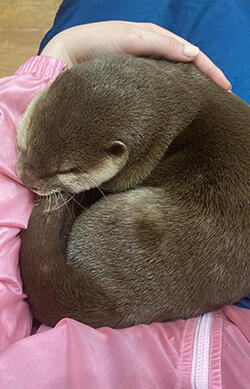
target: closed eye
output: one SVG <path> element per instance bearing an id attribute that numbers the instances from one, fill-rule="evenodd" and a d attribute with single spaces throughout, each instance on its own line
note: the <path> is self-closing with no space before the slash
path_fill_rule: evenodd
<path id="1" fill-rule="evenodd" d="M 69 169 L 59 170 L 57 174 L 71 174 L 71 173 L 75 174 L 79 173 L 77 174 L 81 173 L 81 169 L 78 167 L 73 167 Z"/>

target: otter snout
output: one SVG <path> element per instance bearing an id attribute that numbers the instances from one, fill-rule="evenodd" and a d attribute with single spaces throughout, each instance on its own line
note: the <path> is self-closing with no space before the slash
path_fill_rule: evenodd
<path id="1" fill-rule="evenodd" d="M 17 172 L 17 174 L 25 186 L 26 186 L 30 189 L 36 192 L 37 191 L 39 190 L 39 175 L 35 173 L 32 169 L 20 160 L 18 160 L 16 168 Z"/>

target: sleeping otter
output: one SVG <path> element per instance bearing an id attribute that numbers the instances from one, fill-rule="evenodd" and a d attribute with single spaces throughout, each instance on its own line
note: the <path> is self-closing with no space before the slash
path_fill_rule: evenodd
<path id="1" fill-rule="evenodd" d="M 39 205 L 34 208 L 28 228 L 22 235 L 20 263 L 24 286 L 34 317 L 48 325 L 53 325 L 63 317 L 69 317 L 94 327 L 107 326 L 119 328 L 138 324 L 192 317 L 217 309 L 246 295 L 250 290 L 250 109 L 242 100 L 223 90 L 205 76 L 192 64 L 175 64 L 162 59 L 138 58 L 127 55 L 115 55 L 100 58 L 78 65 L 61 73 L 53 83 L 36 97 L 28 108 L 18 130 L 19 157 L 17 171 L 24 184 L 42 196 Z M 102 195 L 92 199 L 91 194 L 99 190 Z M 85 203 L 83 193 L 91 199 Z"/>

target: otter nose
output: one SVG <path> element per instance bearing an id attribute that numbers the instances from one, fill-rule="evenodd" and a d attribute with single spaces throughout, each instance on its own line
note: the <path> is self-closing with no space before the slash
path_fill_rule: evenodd
<path id="1" fill-rule="evenodd" d="M 19 176 L 22 181 L 24 185 L 33 191 L 35 191 L 35 192 L 39 190 L 39 175 L 37 174 L 28 167 L 28 168 L 24 165 L 19 171 Z"/>

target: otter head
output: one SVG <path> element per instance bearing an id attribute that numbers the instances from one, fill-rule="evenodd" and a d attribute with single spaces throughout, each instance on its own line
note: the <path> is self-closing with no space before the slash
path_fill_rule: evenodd
<path id="1" fill-rule="evenodd" d="M 165 145 L 162 141 L 160 132 L 167 134 L 165 123 L 166 109 L 161 107 L 157 98 L 161 79 L 157 84 L 157 90 L 154 100 L 151 95 L 151 71 L 143 58 L 136 58 L 126 55 L 116 55 L 99 58 L 73 67 L 62 72 L 50 86 L 46 88 L 32 101 L 25 114 L 18 130 L 19 157 L 17 167 L 17 171 L 24 184 L 39 194 L 46 194 L 66 190 L 75 193 L 99 186 L 109 191 L 125 190 L 139 184 L 151 171 L 165 151 Z M 158 116 L 162 118 L 163 124 L 159 132 Z"/>
<path id="2" fill-rule="evenodd" d="M 52 84 L 36 96 L 26 111 L 18 129 L 17 137 L 19 152 L 17 167 L 17 173 L 25 185 L 35 192 L 41 195 L 50 194 L 64 190 L 74 193 L 84 191 L 108 181 L 120 172 L 127 163 L 129 156 L 129 147 L 123 115 L 127 107 L 123 105 L 121 89 L 115 87 L 108 79 L 104 80 L 102 71 L 94 71 L 87 63 L 63 71 Z"/>

